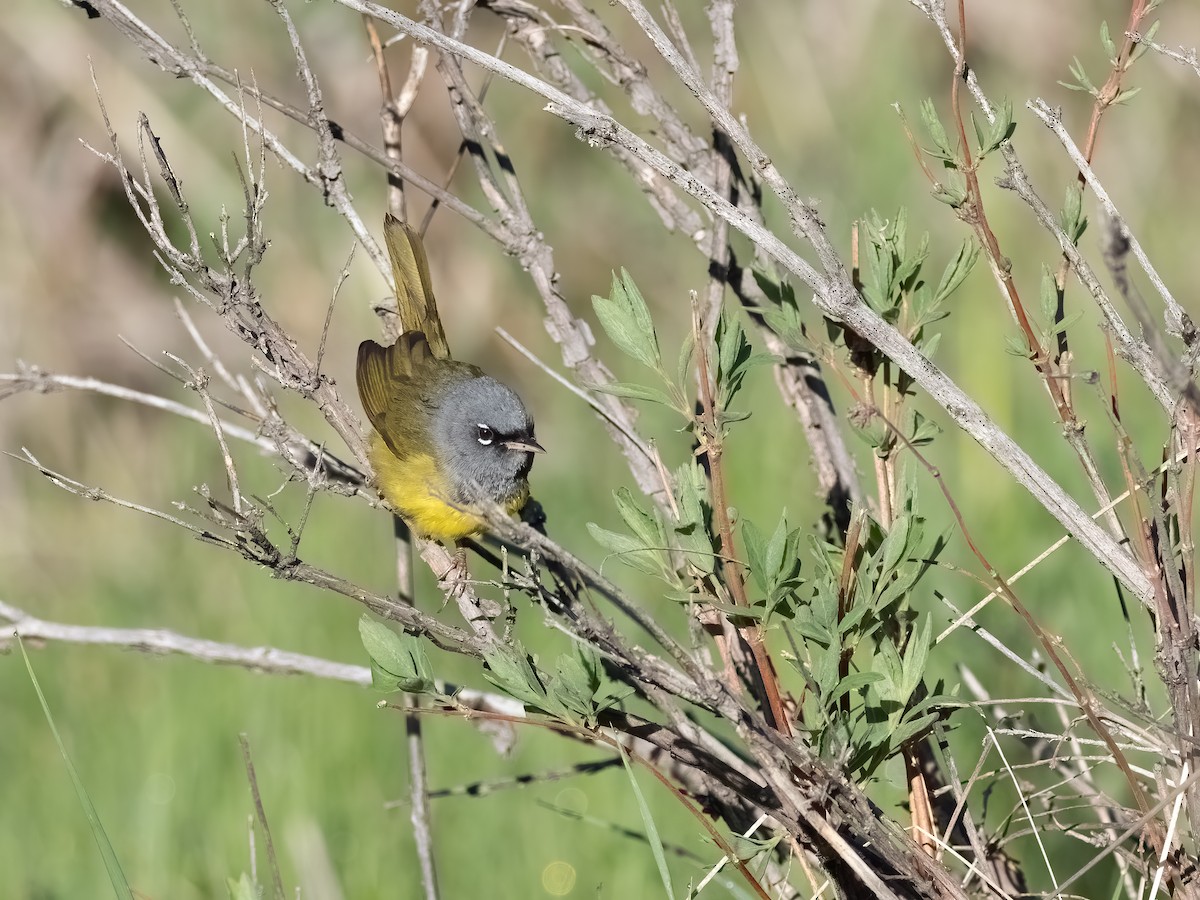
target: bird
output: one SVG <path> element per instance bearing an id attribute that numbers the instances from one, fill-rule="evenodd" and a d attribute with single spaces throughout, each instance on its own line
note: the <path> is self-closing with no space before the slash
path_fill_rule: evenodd
<path id="1" fill-rule="evenodd" d="M 544 449 L 536 440 L 533 419 L 517 393 L 476 366 L 452 358 L 437 308 L 422 239 L 412 227 L 390 214 L 385 218 L 384 235 L 392 266 L 401 324 L 404 330 L 390 347 L 365 339 L 357 349 L 356 380 L 359 397 L 373 429 L 368 451 L 377 490 L 419 536 L 447 543 L 478 535 L 486 528 L 479 504 L 499 504 L 510 516 L 523 510 L 530 496 L 528 479 L 534 457 Z"/>

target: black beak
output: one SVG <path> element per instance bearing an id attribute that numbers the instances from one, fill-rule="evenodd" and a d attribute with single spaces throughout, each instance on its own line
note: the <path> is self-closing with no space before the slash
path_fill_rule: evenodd
<path id="1" fill-rule="evenodd" d="M 526 440 L 510 440 L 502 442 L 502 446 L 509 450 L 520 451 L 535 453 L 545 452 L 544 448 L 535 440 L 531 438 Z"/>

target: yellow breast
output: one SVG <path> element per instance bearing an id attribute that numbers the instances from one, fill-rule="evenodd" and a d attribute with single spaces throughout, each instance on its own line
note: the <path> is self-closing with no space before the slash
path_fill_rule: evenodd
<path id="1" fill-rule="evenodd" d="M 399 460 L 377 433 L 372 435 L 369 456 L 375 475 L 378 489 L 385 499 L 395 507 L 413 530 L 422 536 L 445 542 L 456 541 L 479 533 L 484 527 L 484 520 L 461 505 L 452 504 L 449 485 L 431 454 L 419 454 Z M 528 487 L 505 505 L 508 513 L 513 514 L 523 508 L 528 498 Z"/>

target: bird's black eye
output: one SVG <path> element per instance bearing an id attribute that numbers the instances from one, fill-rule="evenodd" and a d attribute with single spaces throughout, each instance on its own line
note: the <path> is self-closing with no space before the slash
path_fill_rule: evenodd
<path id="1" fill-rule="evenodd" d="M 495 436 L 493 430 L 487 425 L 481 423 L 477 425 L 477 439 L 480 444 L 484 446 L 488 446 L 492 444 Z"/>

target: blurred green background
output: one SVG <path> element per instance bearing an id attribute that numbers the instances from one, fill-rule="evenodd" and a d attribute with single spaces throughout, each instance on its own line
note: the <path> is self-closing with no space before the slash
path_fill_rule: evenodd
<path id="1" fill-rule="evenodd" d="M 418 896 L 417 872 L 406 809 L 384 810 L 385 801 L 407 796 L 402 720 L 367 691 L 307 678 L 279 678 L 108 649 L 46 646 L 32 656 L 60 728 L 133 885 L 147 898 L 223 897 L 224 879 L 248 869 L 247 816 L 251 808 L 236 737 L 247 732 L 287 882 L 313 898 Z M 173 311 L 169 286 L 110 169 L 83 145 L 106 145 L 88 70 L 91 65 L 124 149 L 133 150 L 137 112 L 149 115 L 204 230 L 216 229 L 223 206 L 238 220 L 242 203 L 232 155 L 241 151 L 240 128 L 193 84 L 164 75 L 106 24 L 46 0 L 7 0 L 0 16 L 0 370 L 21 361 L 192 401 L 185 391 L 127 350 L 120 335 L 144 352 L 197 356 Z M 890 104 L 901 103 L 913 121 L 923 97 L 948 107 L 949 58 L 928 21 L 902 0 L 744 4 L 739 10 L 736 108 L 802 195 L 814 197 L 836 243 L 848 249 L 850 222 L 867 211 L 910 207 L 910 231 L 932 233 L 935 272 L 948 261 L 967 231 L 928 191 Z M 18 461 L 0 461 L 0 598 L 37 616 L 71 623 L 170 628 L 198 636 L 364 663 L 353 603 L 281 583 L 161 522 L 63 493 Z M 541 101 L 498 81 L 487 98 L 577 315 L 592 321 L 589 295 L 607 292 L 611 269 L 625 265 L 653 306 L 664 346 L 675 348 L 687 325 L 688 291 L 704 289 L 706 265 L 686 236 L 668 234 L 623 171 L 541 110 Z M 500 323 L 558 369 L 559 357 L 525 276 L 476 230 L 442 210 L 428 237 L 437 290 L 454 350 L 518 387 L 534 409 L 546 453 L 533 478 L 557 538 L 589 560 L 603 560 L 584 524 L 616 524 L 609 493 L 631 479 L 586 407 L 505 346 L 492 331 Z M 620 771 L 491 795 L 435 802 L 435 836 L 445 897 L 658 896 L 658 877 L 648 848 L 602 827 L 561 817 L 538 800 L 640 830 L 627 778 Z M 207 429 L 114 399 L 68 393 L 16 395 L 0 404 L 0 450 L 29 447 L 46 465 L 140 503 L 165 509 L 203 483 L 224 489 L 220 454 Z M 1178 298 L 1195 314 L 1192 287 L 1199 83 L 1188 69 L 1150 54 L 1131 76 L 1145 91 L 1104 120 L 1096 168 Z M 0 661 L 0 897 L 45 899 L 105 895 L 106 875 L 17 653 Z M 1009 96 L 1017 110 L 1016 143 L 1041 195 L 1057 208 L 1073 172 L 1055 140 L 1022 107 L 1031 96 L 1062 105 L 1068 127 L 1082 138 L 1091 99 L 1058 86 L 1073 55 L 1102 80 L 1101 19 L 1119 35 L 1128 10 L 1122 2 L 1018 0 L 972 5 L 970 57 L 991 97 Z M 1034 370 L 1006 354 L 1003 337 L 1016 331 L 983 263 L 956 297 L 937 361 L 1087 507 L 1094 507 Z M 269 310 L 313 354 L 336 277 L 351 247 L 348 229 L 296 175 L 269 160 L 266 223 L 272 246 L 256 279 Z M 791 522 L 815 522 L 820 512 L 801 431 L 760 369 L 744 402 L 755 415 L 735 432 L 727 457 L 739 512 L 769 529 L 786 506 Z M 950 430 L 930 450 L 982 548 L 1002 572 L 1013 572 L 1060 535 L 1054 522 L 970 440 Z M 1021 583 L 1020 594 L 1102 687 L 1128 688 L 1111 645 L 1127 641 L 1107 577 L 1070 545 Z M 359 16 L 329 2 L 290 4 L 334 119 L 377 142 L 378 88 Z M 211 58 L 295 102 L 302 100 L 285 37 L 268 4 L 184 3 Z M 466 722 L 437 718 L 426 722 L 430 778 L 435 788 L 550 768 L 599 754 L 528 729 L 506 759 Z M 318 496 L 300 555 L 383 592 L 390 588 L 394 563 L 389 521 L 362 504 Z M 353 401 L 353 348 L 377 331 L 370 308 L 389 288 L 359 252 L 334 315 L 324 367 Z M 1024 294 L 1033 301 L 1043 265 L 1057 266 L 1055 248 L 1015 197 L 994 188 L 995 164 L 982 173 L 989 216 Z M 460 141 L 434 71 L 404 133 L 408 162 L 438 180 Z M 1032 694 L 1031 683 L 965 630 L 934 651 L 933 674 L 955 684 L 964 658 L 996 697 Z M 1135 379 L 1121 373 L 1126 423 L 1149 465 L 1158 462 L 1166 428 Z M 665 837 L 712 861 L 720 856 L 670 797 L 646 784 Z M 367 222 L 380 221 L 385 199 L 380 172 L 343 147 L 350 187 Z M 1119 486 L 1119 462 L 1098 395 L 1078 390 L 1105 476 Z M 1068 298 L 1085 311 L 1072 336 L 1079 369 L 1105 367 L 1096 319 L 1074 283 Z M 1171 45 L 1200 43 L 1200 12 L 1185 3 L 1165 3 L 1159 40 Z M 284 481 L 274 464 L 235 447 L 247 489 L 264 496 Z M 194 310 L 206 337 L 236 370 L 251 374 L 240 345 L 203 310 Z M 689 452 L 672 421 L 648 411 L 642 422 L 674 466 Z M 995 603 L 981 620 L 1020 653 L 1035 652 L 1015 616 Z M 166 0 L 144 0 L 130 6 L 171 40 L 183 35 Z M 660 84 L 672 82 L 617 8 L 598 10 L 639 51 Z M 965 714 L 955 749 L 968 772 L 981 751 L 980 731 Z M 939 583 L 963 609 L 984 593 L 970 579 L 946 574 Z M 440 654 L 434 664 L 445 678 L 485 687 L 473 668 Z M 313 413 L 281 395 L 284 414 L 320 439 L 328 436 Z M 308 134 L 274 117 L 280 135 L 307 160 L 316 154 Z M 940 526 L 950 521 L 931 480 L 921 473 L 925 512 Z M 683 11 L 703 64 L 708 31 L 701 8 Z M 623 378 L 641 375 L 600 336 L 599 352 Z M 492 50 L 501 32 L 482 12 L 471 41 Z M 647 592 L 646 605 L 679 627 L 681 612 Z M 681 88 L 666 89 L 703 134 L 702 119 Z M 677 882 L 702 877 L 698 864 L 674 858 Z M 397 84 L 408 62 L 404 43 L 389 52 Z M 481 206 L 466 165 L 454 187 Z M 871 465 L 864 444 L 851 437 L 867 487 Z M 295 515 L 304 493 L 290 486 L 280 503 Z M 1057 851 L 1064 870 L 1082 851 L 1065 841 Z M 947 558 L 975 570 L 956 537 Z M 946 610 L 926 596 L 916 601 L 944 624 Z M 839 410 L 850 405 L 836 377 L 829 378 Z M 522 624 L 536 634 L 540 614 L 529 612 Z"/>

